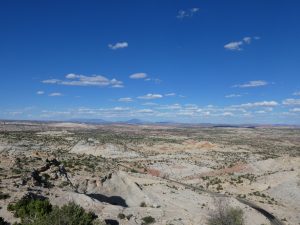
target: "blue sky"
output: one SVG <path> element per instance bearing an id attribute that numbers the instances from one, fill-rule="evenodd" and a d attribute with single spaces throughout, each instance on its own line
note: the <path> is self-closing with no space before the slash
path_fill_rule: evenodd
<path id="1" fill-rule="evenodd" d="M 135 0 L 86 1 L 30 0 L 2 0 L 0 4 L 0 118 L 10 119 L 66 120 L 74 118 L 98 118 L 114 121 L 136 118 L 151 121 L 206 122 L 221 123 L 281 123 L 300 124 L 300 25 L 300 1 L 235 0 L 221 1 L 212 0 L 194 1 L 172 0 L 157 1 Z"/>

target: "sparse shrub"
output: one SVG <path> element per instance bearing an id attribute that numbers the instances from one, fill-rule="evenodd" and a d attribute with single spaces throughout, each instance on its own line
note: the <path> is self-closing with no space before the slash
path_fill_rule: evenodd
<path id="1" fill-rule="evenodd" d="M 9 225 L 1 216 L 0 218 L 0 225 Z"/>
<path id="2" fill-rule="evenodd" d="M 146 203 L 145 202 L 141 202 L 140 207 L 147 207 Z"/>
<path id="3" fill-rule="evenodd" d="M 2 200 L 10 198 L 10 195 L 9 194 L 0 192 L 0 200 Z"/>
<path id="4" fill-rule="evenodd" d="M 137 173 L 139 172 L 135 169 L 133 168 L 129 171 L 132 173 Z"/>
<path id="5" fill-rule="evenodd" d="M 127 220 L 130 220 L 133 215 L 131 214 L 130 214 L 126 216 Z"/>
<path id="6" fill-rule="evenodd" d="M 210 216 L 208 220 L 208 225 L 244 225 L 243 211 L 242 210 L 238 208 L 228 207 L 225 203 L 225 202 L 219 199 L 220 200 L 216 201 L 216 210 L 210 214 Z"/>
<path id="7" fill-rule="evenodd" d="M 87 212 L 81 207 L 73 203 L 69 203 L 65 205 L 60 208 L 56 206 L 52 206 L 47 199 L 37 198 L 31 195 L 27 195 L 20 200 L 14 204 L 9 204 L 8 209 L 9 211 L 13 211 L 15 216 L 21 218 L 21 223 L 18 225 L 93 225 L 95 221 L 96 217 L 93 213 Z"/>
<path id="8" fill-rule="evenodd" d="M 37 198 L 36 196 L 28 195 L 26 195 L 20 200 L 14 204 L 9 204 L 7 208 L 10 211 L 14 211 L 14 216 L 22 219 L 21 220 L 21 221 L 25 221 L 33 219 L 38 217 L 42 217 L 43 216 L 51 211 L 52 207 L 48 200 L 44 199 Z"/>
<path id="9" fill-rule="evenodd" d="M 119 219 L 125 219 L 126 218 L 125 214 L 121 213 L 119 213 L 118 216 Z"/>
<path id="10" fill-rule="evenodd" d="M 74 203 L 70 203 L 66 205 L 65 205 L 60 208 L 56 206 L 57 207 L 53 207 L 53 210 L 47 215 L 36 220 L 31 224 L 34 225 L 42 225 L 40 224 L 47 225 L 92 225 L 94 220 L 96 219 L 96 216 L 92 213 L 87 213 L 83 208 L 79 206 Z"/>
<path id="11" fill-rule="evenodd" d="M 142 225 L 151 224 L 155 222 L 155 218 L 151 217 L 153 216 L 148 216 L 143 218 L 142 217 L 143 222 Z"/>

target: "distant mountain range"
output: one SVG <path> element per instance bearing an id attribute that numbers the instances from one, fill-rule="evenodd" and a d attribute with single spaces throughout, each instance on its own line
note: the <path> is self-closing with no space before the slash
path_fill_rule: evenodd
<path id="1" fill-rule="evenodd" d="M 0 118 L 0 122 L 5 123 L 5 122 L 24 123 L 32 122 L 33 123 L 51 123 L 70 122 L 75 123 L 98 124 L 121 124 L 142 125 L 142 124 L 149 125 L 165 125 L 172 126 L 193 127 L 198 127 L 196 126 L 204 127 L 227 128 L 247 128 L 266 127 L 264 128 L 271 127 L 289 127 L 300 128 L 300 125 L 284 124 L 228 124 L 206 123 L 185 123 L 181 122 L 167 121 L 151 122 L 138 119 L 132 119 L 124 121 L 108 121 L 101 119 L 76 118 L 73 119 L 61 121 L 46 121 L 40 120 L 42 121 L 36 120 L 1 120 Z"/>
<path id="2" fill-rule="evenodd" d="M 145 121 L 140 119 L 136 119 L 136 118 L 124 121 L 115 121 L 117 122 L 112 121 L 108 121 L 101 119 L 87 119 L 81 118 L 83 119 L 77 118 L 79 119 L 73 119 L 66 121 L 69 122 L 79 123 L 100 124 L 128 124 L 139 125 L 143 124 L 156 125 L 173 125 L 188 126 L 186 127 L 192 126 L 213 127 L 220 128 L 224 127 L 225 128 L 246 128 L 267 127 L 300 127 L 300 125 L 279 124 L 226 124 L 206 123 L 188 123 L 169 121 L 165 121 L 153 122 Z"/>

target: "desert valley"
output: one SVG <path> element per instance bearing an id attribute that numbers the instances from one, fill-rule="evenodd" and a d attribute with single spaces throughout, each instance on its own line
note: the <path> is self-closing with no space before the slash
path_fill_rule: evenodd
<path id="1" fill-rule="evenodd" d="M 97 216 L 97 221 L 102 224 L 157 224 L 173 225 L 185 224 L 206 224 L 214 210 L 220 204 L 241 209 L 247 225 L 279 224 L 294 225 L 300 224 L 300 129 L 291 127 L 219 127 L 194 125 L 124 124 L 115 124 L 103 125 L 76 123 L 54 123 L 2 121 L 0 127 L 0 206 L 0 217 L 11 224 L 20 221 L 9 208 L 9 204 L 17 203 L 24 196 L 43 196 L 53 205 L 61 206 L 69 202 L 73 202 Z"/>

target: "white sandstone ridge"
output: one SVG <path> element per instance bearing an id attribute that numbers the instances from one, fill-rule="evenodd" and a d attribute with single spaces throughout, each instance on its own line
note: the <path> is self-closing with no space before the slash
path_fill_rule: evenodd
<path id="1" fill-rule="evenodd" d="M 125 207 L 137 207 L 143 202 L 147 203 L 148 205 L 152 204 L 148 197 L 142 190 L 138 184 L 132 180 L 131 176 L 128 176 L 128 174 L 122 171 L 118 171 L 108 175 L 104 178 L 91 178 L 85 179 L 82 177 L 73 177 L 72 181 L 73 185 L 78 187 L 78 192 L 83 193 L 87 195 L 92 198 L 97 199 L 97 200 L 115 205 L 119 205 Z"/>
<path id="2" fill-rule="evenodd" d="M 107 158 L 134 158 L 139 156 L 139 154 L 134 151 L 129 150 L 125 150 L 123 146 L 115 144 L 110 143 L 102 144 L 95 142 L 90 142 L 80 141 L 71 149 L 70 153 L 83 154 L 90 154 L 96 156 L 101 156 Z"/>

